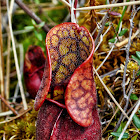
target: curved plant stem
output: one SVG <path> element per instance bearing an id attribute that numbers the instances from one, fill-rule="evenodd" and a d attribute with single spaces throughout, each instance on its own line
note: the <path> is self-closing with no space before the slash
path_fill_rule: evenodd
<path id="1" fill-rule="evenodd" d="M 48 98 L 46 98 L 46 100 L 51 102 L 59 106 L 60 107 L 65 109 L 66 107 L 66 106 L 52 99 Z"/>

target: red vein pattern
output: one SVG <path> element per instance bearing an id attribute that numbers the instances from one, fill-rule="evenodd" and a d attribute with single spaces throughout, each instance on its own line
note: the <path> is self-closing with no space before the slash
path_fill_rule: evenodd
<path id="1" fill-rule="evenodd" d="M 89 127 L 93 126 L 95 127 L 97 121 L 100 127 L 100 124 L 96 106 L 97 102 L 96 95 L 96 88 L 94 80 L 92 66 L 94 47 L 94 42 L 88 30 L 84 27 L 80 27 L 74 23 L 63 23 L 58 25 L 51 29 L 47 35 L 46 39 L 47 57 L 46 67 L 44 72 L 44 76 L 42 82 L 41 87 L 37 95 L 35 102 L 35 109 L 38 110 L 42 105 L 50 88 L 54 90 L 57 85 L 57 87 L 62 86 L 67 87 L 64 94 L 64 98 L 67 111 L 70 116 L 75 123 L 80 126 L 84 127 L 84 130 Z M 61 122 L 57 121 L 56 124 L 60 125 Z M 98 126 L 98 132 L 100 130 Z M 56 135 L 55 132 L 54 130 L 54 135 Z M 51 85 L 49 84 L 51 80 Z"/>

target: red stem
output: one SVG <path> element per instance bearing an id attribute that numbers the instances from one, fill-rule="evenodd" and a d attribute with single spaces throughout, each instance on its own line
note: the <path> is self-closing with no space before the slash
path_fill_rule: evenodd
<path id="1" fill-rule="evenodd" d="M 46 98 L 46 100 L 51 102 L 59 106 L 60 107 L 65 109 L 67 107 L 65 105 L 58 102 L 49 98 Z"/>
<path id="2" fill-rule="evenodd" d="M 6 100 L 0 95 L 0 98 L 9 109 L 16 115 L 18 115 L 18 113 L 13 109 L 15 108 L 12 108 Z"/>

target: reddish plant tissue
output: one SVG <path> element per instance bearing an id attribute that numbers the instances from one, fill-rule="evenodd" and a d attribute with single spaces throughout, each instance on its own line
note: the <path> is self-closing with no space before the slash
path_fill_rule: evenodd
<path id="1" fill-rule="evenodd" d="M 45 56 L 42 50 L 39 46 L 30 46 L 28 50 L 25 55 L 24 66 L 24 79 L 26 88 L 28 92 L 32 98 L 35 98 L 36 95 L 41 83 L 42 76 L 43 76 L 45 61 Z"/>
<path id="2" fill-rule="evenodd" d="M 82 139 L 91 140 L 101 140 L 101 126 L 97 109 L 96 87 L 94 80 L 92 67 L 94 48 L 94 42 L 88 30 L 84 27 L 80 27 L 74 23 L 63 23 L 56 26 L 49 31 L 46 38 L 46 47 L 47 57 L 43 76 L 41 84 L 38 92 L 36 96 L 34 105 L 36 110 L 40 109 L 38 116 L 37 122 L 37 126 L 36 134 L 37 140 L 84 140 Z M 45 100 L 48 93 L 51 94 L 51 98 L 54 99 L 53 94 L 59 89 L 56 90 L 55 86 L 64 88 L 59 91 L 64 91 L 64 102 L 67 109 L 62 109 L 55 104 L 49 101 Z"/>

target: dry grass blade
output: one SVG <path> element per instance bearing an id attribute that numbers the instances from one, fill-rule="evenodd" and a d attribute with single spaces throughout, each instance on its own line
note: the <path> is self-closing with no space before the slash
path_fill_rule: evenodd
<path id="1" fill-rule="evenodd" d="M 9 120 L 0 122 L 0 124 L 7 123 L 19 118 L 31 110 L 32 110 L 32 107 L 29 108 L 20 114 L 15 117 L 13 117 Z"/>
<path id="2" fill-rule="evenodd" d="M 69 7 L 71 7 L 71 6 L 67 1 L 63 0 L 61 0 L 63 3 Z"/>
<path id="3" fill-rule="evenodd" d="M 7 47 L 8 45 L 7 50 L 7 60 L 6 64 L 7 62 L 6 66 L 7 64 L 6 69 L 6 98 L 9 99 L 9 90 L 10 84 L 9 86 L 10 82 L 10 52 L 11 42 L 10 33 L 7 34 L 9 34 L 8 37 L 8 42 Z"/>
<path id="4" fill-rule="evenodd" d="M 14 113 L 10 110 L 11 111 L 2 112 L 0 113 L 0 117 L 7 116 L 12 114 Z"/>
<path id="5" fill-rule="evenodd" d="M 129 118 L 120 105 L 116 100 L 112 94 L 104 83 L 103 81 L 93 66 L 93 69 L 95 73 L 99 79 L 101 83 L 111 98 L 121 111 L 126 117 L 128 120 Z"/>
<path id="6" fill-rule="evenodd" d="M 126 2 L 122 3 L 110 4 L 106 5 L 94 6 L 86 7 L 78 8 L 74 9 L 78 11 L 83 10 L 88 10 L 97 9 L 110 8 L 123 6 L 136 5 L 140 4 L 140 1 L 135 1 L 131 2 Z"/>
<path id="7" fill-rule="evenodd" d="M 126 114 L 120 105 L 116 100 L 112 94 L 104 83 L 103 81 L 93 66 L 93 69 L 98 78 L 105 89 L 111 98 L 117 106 L 121 111 L 126 118 L 129 119 L 128 115 Z M 132 123 L 136 130 L 138 131 L 137 127 Z"/>
<path id="8" fill-rule="evenodd" d="M 1 12 L 1 4 L 0 6 L 0 82 L 1 88 L 0 86 L 1 90 L 1 94 L 5 99 L 4 85 L 4 65 L 3 61 L 4 63 L 3 57 L 2 53 L 3 55 L 3 45 L 2 32 L 2 28 L 1 30 L 2 25 Z M 6 109 L 3 103 L 1 105 L 3 106 L 1 106 L 3 111 L 7 110 Z"/>
<path id="9" fill-rule="evenodd" d="M 14 56 L 16 68 L 18 80 L 20 89 L 22 99 L 24 108 L 26 111 L 27 107 L 27 104 L 26 99 L 24 93 L 23 87 L 21 79 L 20 69 L 19 68 L 17 56 L 15 43 L 13 33 L 11 19 L 11 15 L 9 11 L 9 1 L 8 0 L 6 1 L 7 3 L 7 9 L 8 15 L 9 25 L 10 31 L 12 42 L 12 44 Z"/>

